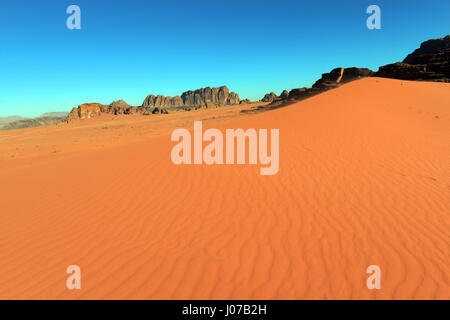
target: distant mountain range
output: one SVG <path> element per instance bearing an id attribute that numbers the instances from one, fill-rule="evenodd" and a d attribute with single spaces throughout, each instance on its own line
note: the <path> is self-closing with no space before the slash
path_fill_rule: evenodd
<path id="1" fill-rule="evenodd" d="M 49 124 L 57 123 L 66 118 L 69 113 L 67 112 L 48 112 L 50 113 L 45 113 L 38 117 L 34 118 L 26 118 L 19 116 L 0 117 L 0 130 L 8 130 L 25 128 L 32 127 L 41 126 Z"/>
<path id="2" fill-rule="evenodd" d="M 49 113 L 45 113 L 39 116 L 39 118 L 48 117 L 68 117 L 66 116 L 70 113 L 68 112 L 47 112 Z"/>
<path id="3" fill-rule="evenodd" d="M 21 120 L 26 119 L 26 118 L 19 116 L 10 116 L 6 117 L 0 117 L 0 126 L 8 123 Z"/>

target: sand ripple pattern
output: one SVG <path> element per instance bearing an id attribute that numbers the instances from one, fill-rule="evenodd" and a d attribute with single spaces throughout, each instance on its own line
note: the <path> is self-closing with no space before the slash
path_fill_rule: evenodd
<path id="1" fill-rule="evenodd" d="M 6 299 L 309 299 L 450 299 L 449 277 L 450 177 L 450 92 L 448 84 L 422 83 L 372 78 L 354 82 L 286 108 L 207 125 L 222 128 L 280 128 L 280 170 L 276 176 L 263 177 L 256 166 L 174 166 L 170 160 L 171 143 L 166 135 L 102 150 L 91 150 L 21 168 L 8 169 L 0 164 L 1 223 L 0 228 L 0 298 Z M 70 291 L 65 288 L 66 266 L 78 264 L 82 271 L 82 291 Z M 382 273 L 382 289 L 374 292 L 366 288 L 366 267 L 372 264 L 380 265 Z"/>

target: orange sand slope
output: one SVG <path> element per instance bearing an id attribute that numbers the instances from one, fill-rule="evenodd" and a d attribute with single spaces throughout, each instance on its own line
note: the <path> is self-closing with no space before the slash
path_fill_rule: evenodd
<path id="1" fill-rule="evenodd" d="M 121 120 L 99 119 L 68 125 L 0 133 L 1 150 L 18 150 L 16 158 L 4 154 L 0 165 L 1 222 L 0 227 L 0 298 L 46 298 L 69 299 L 115 298 L 176 299 L 421 299 L 448 299 L 450 295 L 449 279 L 450 149 L 450 88 L 448 84 L 415 82 L 370 78 L 351 83 L 282 109 L 221 121 L 210 118 L 203 127 L 230 128 L 280 128 L 280 169 L 276 176 L 260 176 L 259 165 L 207 166 L 174 166 L 170 159 L 171 142 L 167 131 L 146 135 L 156 123 L 137 117 L 122 122 L 123 135 L 113 136 L 118 131 L 98 129 Z M 66 290 L 66 267 L 73 264 L 80 265 L 82 274 L 82 289 Z M 366 288 L 366 267 L 373 264 L 381 267 L 381 291 Z M 35 151 L 33 147 L 46 144 L 61 152 Z M 189 124 L 203 113 L 186 113 Z M 104 141 L 107 147 L 96 147 Z"/>

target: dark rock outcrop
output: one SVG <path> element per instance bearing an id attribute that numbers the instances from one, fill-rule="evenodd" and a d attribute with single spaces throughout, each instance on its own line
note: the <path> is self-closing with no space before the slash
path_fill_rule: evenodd
<path id="1" fill-rule="evenodd" d="M 263 97 L 264 98 L 260 100 L 263 102 L 273 102 L 273 101 L 278 99 L 278 97 L 274 92 L 270 92 L 272 93 L 267 94 Z"/>
<path id="2" fill-rule="evenodd" d="M 396 79 L 409 80 L 423 79 L 426 73 L 426 69 L 424 66 L 416 65 L 412 65 L 400 62 L 395 63 L 387 65 L 379 68 L 379 70 L 376 74 L 376 76 L 381 77 L 392 78 Z"/>
<path id="3" fill-rule="evenodd" d="M 366 77 L 372 76 L 375 73 L 369 69 L 365 68 L 359 68 L 353 67 L 351 68 L 337 68 L 333 69 L 330 73 L 324 73 L 321 78 L 313 85 L 313 88 L 326 89 L 330 89 L 335 88 L 343 84 L 348 82 Z"/>
<path id="4" fill-rule="evenodd" d="M 159 108 L 157 107 L 153 109 L 152 114 L 168 114 L 168 111 L 166 109 L 162 108 Z"/>
<path id="5" fill-rule="evenodd" d="M 285 99 L 288 98 L 289 94 L 290 93 L 286 90 L 285 90 L 280 94 L 279 98 L 281 99 Z"/>
<path id="6" fill-rule="evenodd" d="M 375 72 L 367 68 L 360 68 L 352 67 L 350 68 L 345 68 L 344 71 L 343 77 L 341 81 L 341 83 L 348 83 L 348 82 L 364 78 L 373 76 Z"/>
<path id="7" fill-rule="evenodd" d="M 450 82 L 450 49 L 445 49 L 435 53 L 422 55 L 415 57 L 411 64 L 400 62 L 380 67 L 378 73 L 377 71 L 376 76 L 381 77 L 405 80 L 430 81 L 445 82 Z"/>
<path id="8" fill-rule="evenodd" d="M 391 78 L 405 80 L 429 81 L 450 82 L 450 36 L 444 37 L 446 38 L 429 40 L 421 44 L 420 48 L 416 50 L 405 58 L 403 62 L 399 62 L 380 67 L 378 72 L 375 75 L 379 77 Z"/>
<path id="9" fill-rule="evenodd" d="M 337 68 L 328 73 L 322 74 L 322 77 L 310 88 L 297 88 L 290 91 L 287 97 L 283 94 L 268 105 L 258 107 L 253 110 L 243 110 L 244 113 L 255 112 L 279 108 L 313 96 L 333 88 L 336 88 L 345 83 L 367 77 L 375 76 L 407 80 L 418 80 L 433 81 L 450 82 L 450 34 L 444 38 L 431 40 L 422 43 L 421 47 L 406 57 L 404 61 L 381 67 L 377 73 L 365 68 Z"/>
<path id="10" fill-rule="evenodd" d="M 298 100 L 306 98 L 312 96 L 321 92 L 323 91 L 325 91 L 318 88 L 296 88 L 298 89 L 294 89 L 289 92 L 288 99 L 291 99 Z"/>
<path id="11" fill-rule="evenodd" d="M 273 92 L 270 94 L 266 94 L 262 101 L 265 102 L 270 101 L 270 104 L 258 107 L 252 110 L 242 110 L 241 113 L 248 113 L 259 112 L 279 108 L 313 96 L 333 88 L 336 88 L 345 83 L 366 77 L 372 76 L 374 72 L 366 68 L 357 68 L 354 67 L 350 68 L 334 68 L 331 72 L 322 74 L 322 77 L 310 88 L 298 88 L 292 89 L 289 93 L 285 89 L 278 98 Z"/>
<path id="12" fill-rule="evenodd" d="M 420 48 L 416 49 L 413 53 L 409 54 L 403 61 L 403 63 L 410 64 L 416 64 L 415 60 L 419 56 L 423 55 L 434 54 L 442 50 L 449 49 L 450 47 L 450 35 L 447 35 L 446 37 L 438 39 L 433 39 L 423 42 L 420 46 Z"/>
<path id="13" fill-rule="evenodd" d="M 351 68 L 334 68 L 331 72 L 322 74 L 322 77 L 310 88 L 300 88 L 294 89 L 289 92 L 288 97 L 282 100 L 292 100 L 296 101 L 308 98 L 324 91 L 338 87 L 345 83 L 355 80 L 371 76 L 375 73 L 369 69 L 365 68 L 357 68 L 353 67 Z"/>

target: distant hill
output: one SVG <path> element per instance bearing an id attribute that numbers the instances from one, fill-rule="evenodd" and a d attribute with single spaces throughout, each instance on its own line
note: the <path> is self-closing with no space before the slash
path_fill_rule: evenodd
<path id="1" fill-rule="evenodd" d="M 66 116 L 70 113 L 68 112 L 47 112 L 49 113 L 45 113 L 39 116 L 41 117 L 38 118 L 49 117 L 63 117 L 61 118 L 68 117 Z"/>
<path id="2" fill-rule="evenodd" d="M 9 130 L 26 128 L 33 127 L 42 126 L 52 124 L 59 122 L 64 119 L 65 119 L 65 116 L 59 117 L 61 116 L 57 117 L 42 117 L 34 118 L 26 119 L 28 118 L 23 118 L 20 120 L 15 121 L 0 125 L 0 130 Z"/>
<path id="3" fill-rule="evenodd" d="M 9 116 L 7 117 L 0 117 L 0 126 L 11 122 L 28 119 L 20 116 Z"/>

